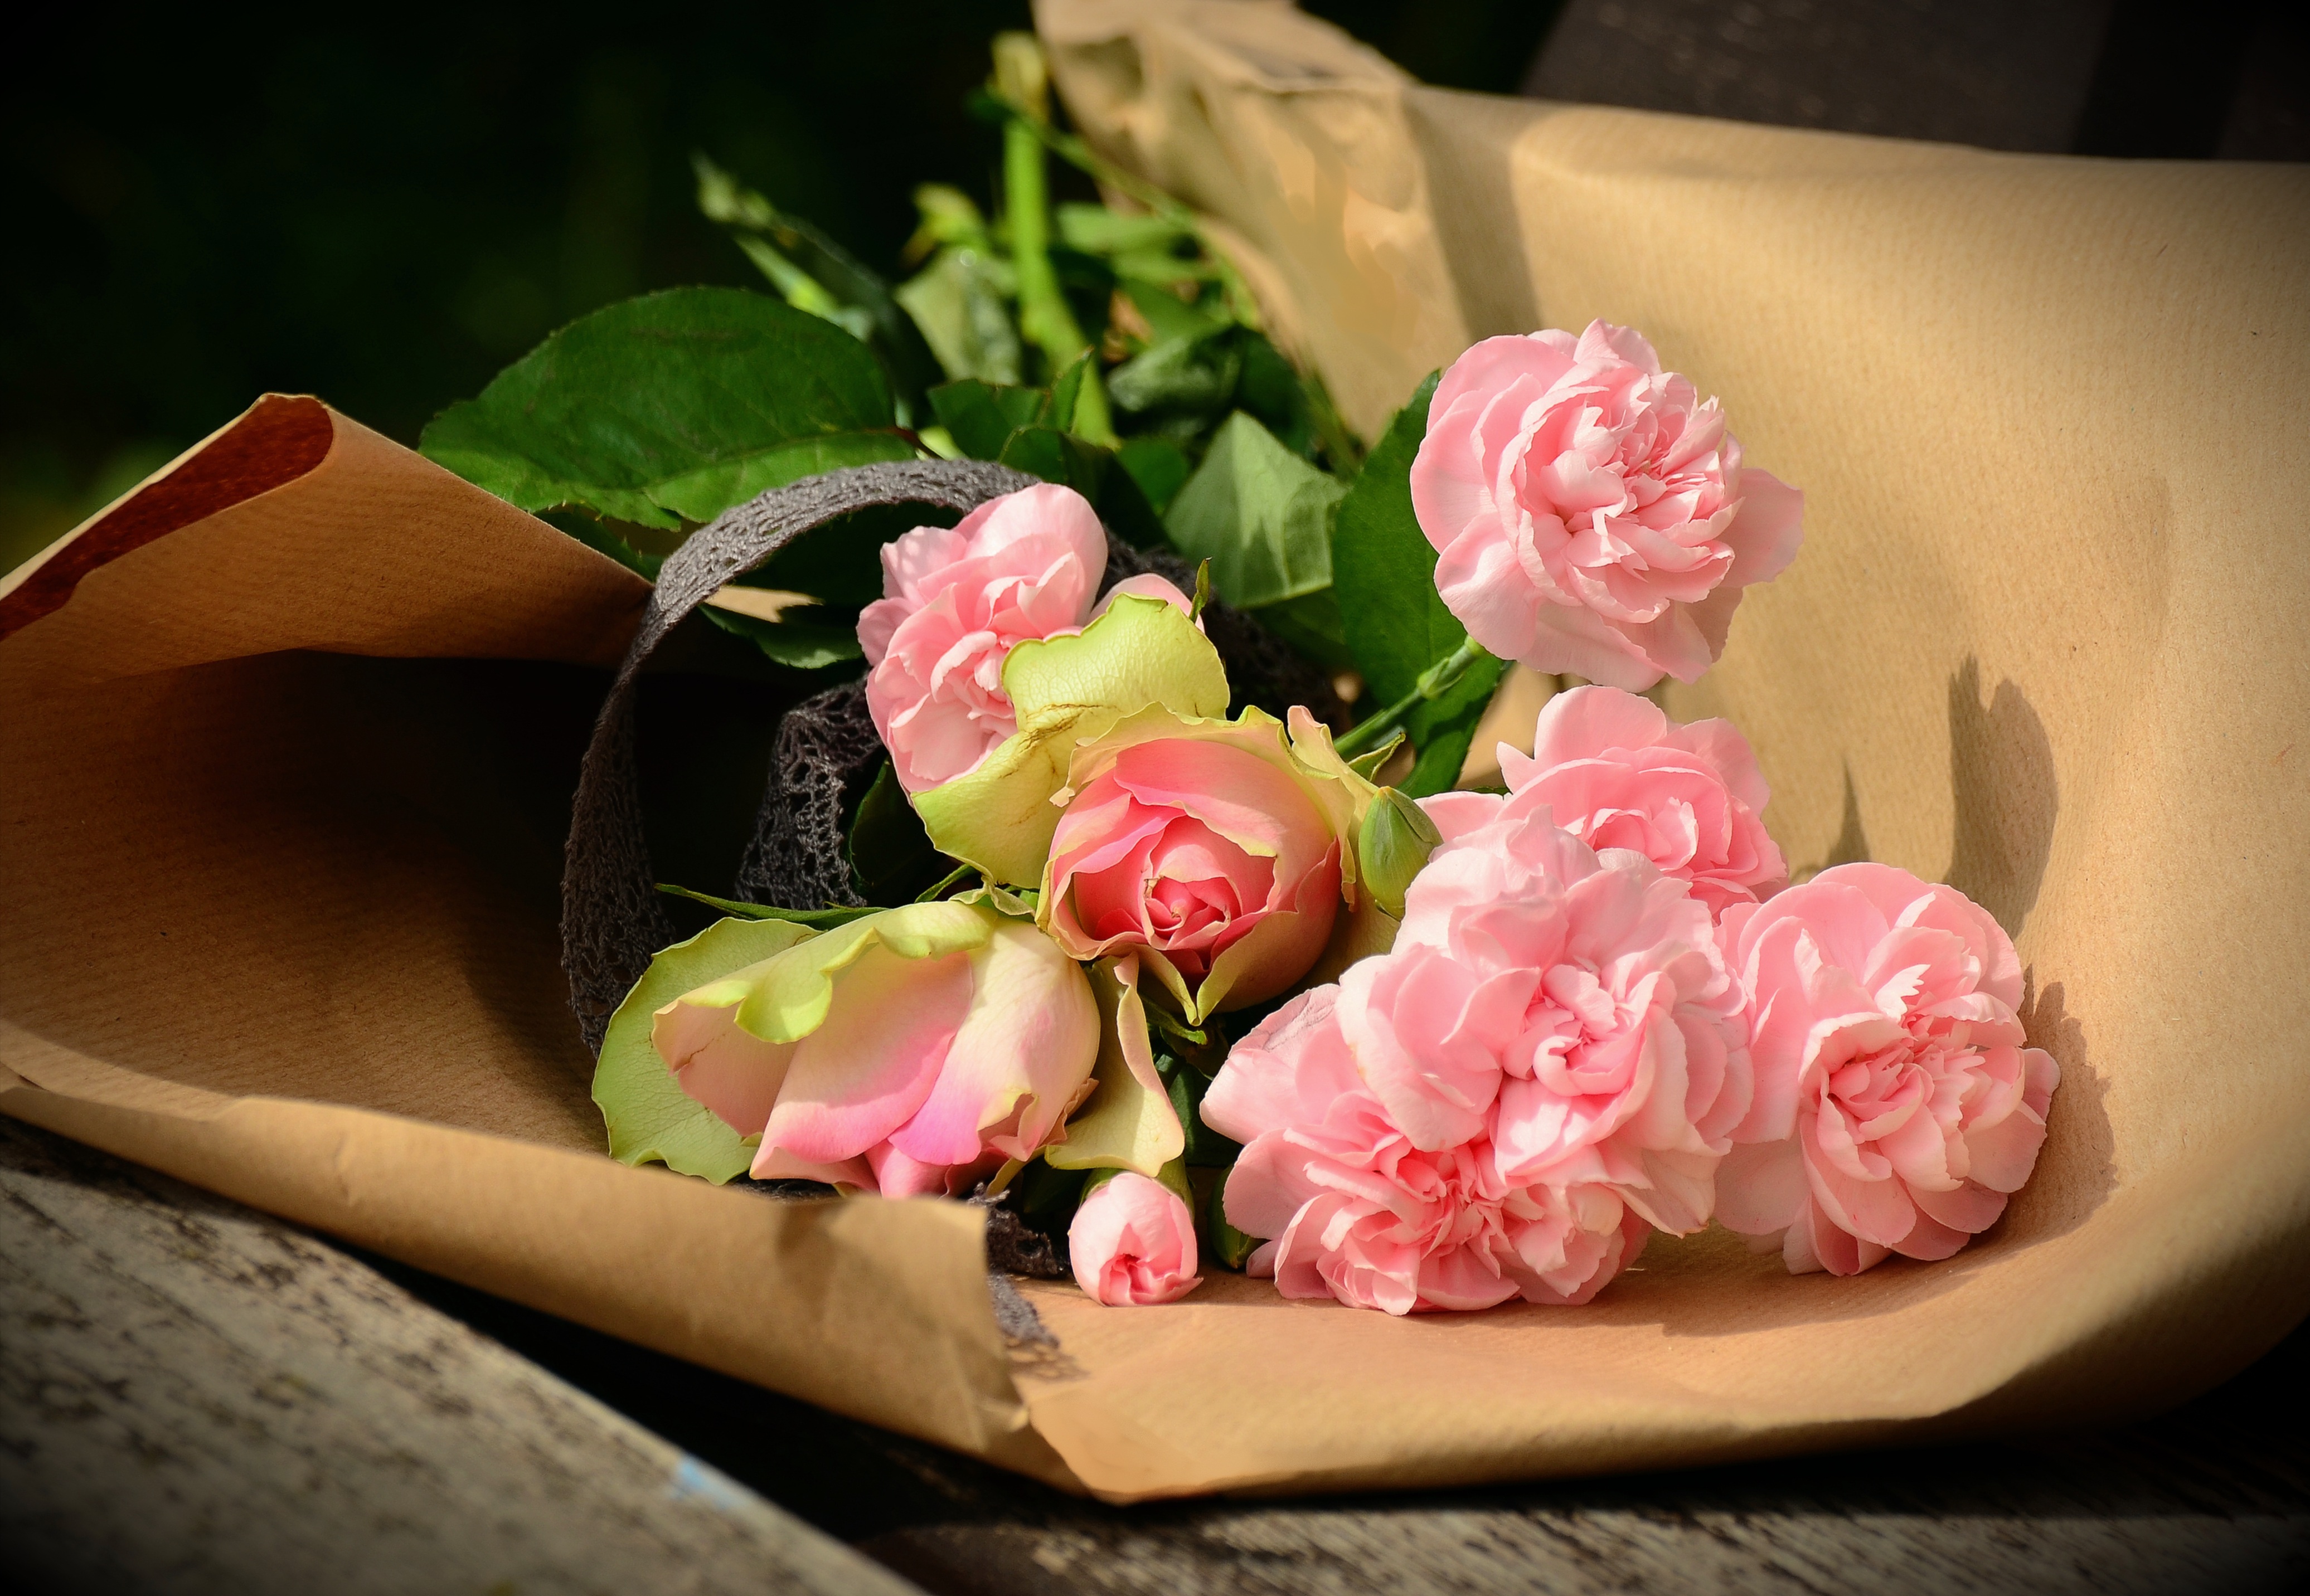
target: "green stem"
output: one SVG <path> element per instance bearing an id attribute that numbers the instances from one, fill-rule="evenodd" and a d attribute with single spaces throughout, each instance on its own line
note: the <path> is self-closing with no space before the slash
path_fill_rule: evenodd
<path id="1" fill-rule="evenodd" d="M 1373 715 L 1334 741 L 1335 750 L 1344 757 L 1352 757 L 1377 744 L 1422 703 L 1434 700 L 1455 688 L 1473 664 L 1489 654 L 1472 638 L 1464 638 L 1454 653 L 1422 672 L 1411 691 L 1396 702 Z"/>
<path id="2" fill-rule="evenodd" d="M 950 890 L 977 871 L 977 867 L 964 863 L 959 865 L 937 884 L 917 897 L 916 903 L 927 903 L 943 899 Z"/>
<path id="3" fill-rule="evenodd" d="M 1054 378 L 1090 348 L 1064 298 L 1049 256 L 1051 225 L 1043 143 L 1035 123 L 1024 114 L 1014 114 L 1004 127 L 1005 200 L 1012 261 L 1017 275 L 1020 331 L 1045 353 Z M 1085 372 L 1071 430 L 1090 442 L 1113 447 L 1116 442 L 1106 395 L 1095 363 Z"/>
<path id="4" fill-rule="evenodd" d="M 1046 122 L 1031 117 L 1016 104 L 1006 102 L 1014 126 L 1023 124 L 1051 152 L 1095 179 L 1147 206 L 1150 211 L 1189 232 L 1215 268 L 1232 317 L 1242 325 L 1261 331 L 1264 325 L 1260 313 L 1243 277 L 1225 251 L 1213 241 L 1196 213 L 1159 187 L 1099 155 L 1081 136 L 1060 132 Z"/>
<path id="5" fill-rule="evenodd" d="M 1229 316 L 1241 325 L 1264 332 L 1264 319 L 1247 282 L 1225 249 L 1216 241 L 1196 213 L 1159 187 L 1099 154 L 1079 135 L 1063 133 L 1005 100 L 1013 126 L 1025 126 L 1048 150 L 1099 182 L 1147 206 L 1149 211 L 1188 232 L 1214 268 Z M 1315 426 L 1335 474 L 1350 479 L 1361 464 L 1362 451 L 1345 425 L 1320 376 L 1311 370 L 1303 376 Z"/>

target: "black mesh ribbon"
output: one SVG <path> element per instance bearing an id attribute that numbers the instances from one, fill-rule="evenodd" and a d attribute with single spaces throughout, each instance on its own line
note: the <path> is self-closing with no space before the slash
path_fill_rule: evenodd
<path id="1" fill-rule="evenodd" d="M 712 594 L 810 531 L 859 510 L 919 504 L 966 513 L 986 500 L 1031 485 L 1034 479 L 997 464 L 971 461 L 925 461 L 875 464 L 834 471 L 769 491 L 728 511 L 688 538 L 661 568 L 655 591 L 599 714 L 583 761 L 566 850 L 562 890 L 562 950 L 573 1006 L 588 1048 L 598 1054 L 612 1014 L 658 950 L 674 940 L 673 927 L 656 890 L 638 783 L 635 723 L 638 677 L 676 626 Z M 798 805 L 786 801 L 788 759 L 815 768 L 881 752 L 855 685 L 810 700 L 796 711 L 820 707 L 791 739 L 782 724 L 761 825 L 742 871 L 741 897 L 769 888 L 825 892 L 826 898 L 852 902 L 840 846 L 840 786 L 829 802 L 821 768 L 818 791 Z M 781 864 L 808 858 L 807 873 L 778 880 Z M 855 705 L 838 716 L 826 713 L 826 701 L 847 694 Z"/>

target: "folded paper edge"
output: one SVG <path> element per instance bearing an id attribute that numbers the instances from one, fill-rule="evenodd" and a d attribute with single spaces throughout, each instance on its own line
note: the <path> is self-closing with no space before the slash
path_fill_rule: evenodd
<path id="1" fill-rule="evenodd" d="M 184 451 L 0 579 L 0 641 L 65 605 L 83 577 L 130 551 L 274 490 L 289 485 L 319 468 L 336 446 L 335 413 L 313 396 L 266 393 L 237 417 Z"/>

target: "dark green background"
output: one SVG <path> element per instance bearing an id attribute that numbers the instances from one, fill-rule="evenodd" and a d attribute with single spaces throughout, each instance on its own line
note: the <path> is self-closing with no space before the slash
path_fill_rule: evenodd
<path id="1" fill-rule="evenodd" d="M 695 213 L 688 156 L 700 148 L 886 270 L 913 227 L 912 186 L 935 178 L 988 194 L 996 141 L 961 110 L 996 30 L 1029 25 L 1025 0 L 816 5 L 566 6 L 549 15 L 482 4 L 257 19 L 147 8 L 52 13 L 0 102 L 10 222 L 0 277 L 0 571 L 269 390 L 312 392 L 403 441 L 562 321 L 646 289 L 692 282 L 758 283 L 750 265 Z M 1432 82 L 1504 91 L 1513 89 L 1556 7 L 1504 0 L 1426 6 L 1398 0 L 1336 0 L 1311 4 Z"/>

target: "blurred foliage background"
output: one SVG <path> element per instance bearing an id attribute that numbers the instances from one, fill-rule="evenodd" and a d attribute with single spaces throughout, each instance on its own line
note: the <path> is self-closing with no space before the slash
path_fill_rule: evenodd
<path id="1" fill-rule="evenodd" d="M 986 78 L 991 35 L 1030 24 L 1026 0 L 859 0 L 835 6 L 692 5 L 663 11 L 580 3 L 547 13 L 483 3 L 456 6 L 282 16 L 144 5 L 50 13 L 35 58 L 19 56 L 0 122 L 14 239 L 0 268 L 0 572 L 15 565 L 268 390 L 311 392 L 403 442 L 560 324 L 635 291 L 686 283 L 761 284 L 753 266 L 697 209 L 690 152 L 703 150 L 784 209 L 812 219 L 872 266 L 890 272 L 915 222 L 914 185 L 944 180 L 986 198 L 1000 159 L 998 133 L 965 114 L 964 95 Z M 1512 92 L 1558 8 L 1553 0 L 1311 0 L 1307 4 L 1434 83 Z"/>

